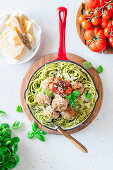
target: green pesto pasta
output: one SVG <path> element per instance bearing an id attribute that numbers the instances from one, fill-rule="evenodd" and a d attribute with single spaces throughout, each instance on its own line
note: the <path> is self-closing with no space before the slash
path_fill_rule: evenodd
<path id="1" fill-rule="evenodd" d="M 54 77 L 52 78 L 59 77 L 60 77 L 65 80 L 76 82 L 76 81 L 82 83 L 84 86 L 84 90 L 83 94 L 79 97 L 77 98 L 76 103 L 77 107 L 76 110 L 76 114 L 74 120 L 67 120 L 61 117 L 57 118 L 59 119 L 54 119 L 53 121 L 56 125 L 60 126 L 65 129 L 73 128 L 74 127 L 80 124 L 86 120 L 91 114 L 95 106 L 98 96 L 94 83 L 89 75 L 84 69 L 77 65 L 71 62 L 59 61 L 55 62 L 53 62 L 45 65 L 38 70 L 37 71 L 32 77 L 27 88 L 25 98 L 30 110 L 37 120 L 42 124 L 48 127 L 52 127 L 52 125 L 48 122 L 52 120 L 51 119 L 46 113 L 45 107 L 39 105 L 36 99 L 36 96 L 39 91 L 41 91 L 42 87 L 42 82 L 49 77 Z M 85 94 L 87 93 L 88 90 L 91 94 L 91 98 L 89 100 L 85 98 Z"/>

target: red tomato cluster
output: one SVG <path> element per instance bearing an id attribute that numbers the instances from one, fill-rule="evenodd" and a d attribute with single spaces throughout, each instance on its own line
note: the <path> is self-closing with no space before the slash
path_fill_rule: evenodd
<path id="1" fill-rule="evenodd" d="M 52 91 L 57 91 L 58 94 L 65 94 L 63 93 L 67 94 L 71 94 L 72 90 L 71 85 L 70 87 L 70 82 L 62 79 L 63 78 L 57 77 L 54 81 L 54 82 L 50 84 L 49 89 Z"/>
<path id="2" fill-rule="evenodd" d="M 86 5 L 90 8 L 85 11 L 85 15 L 81 15 L 79 18 L 79 22 L 86 31 L 84 35 L 86 42 L 90 49 L 95 52 L 99 52 L 104 50 L 106 48 L 107 44 L 106 38 L 108 38 L 108 42 L 112 48 L 113 46 L 113 3 L 110 2 L 110 0 L 85 0 Z"/>

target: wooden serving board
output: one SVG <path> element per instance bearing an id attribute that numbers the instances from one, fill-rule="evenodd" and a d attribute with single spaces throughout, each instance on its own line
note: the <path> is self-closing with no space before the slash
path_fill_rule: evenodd
<path id="1" fill-rule="evenodd" d="M 77 13 L 76 20 L 76 24 L 77 32 L 82 42 L 86 45 L 86 42 L 84 38 L 85 29 L 83 28 L 82 27 L 78 20 L 79 20 L 79 18 L 80 16 L 85 14 L 85 9 L 86 11 L 87 7 L 84 3 L 82 3 L 79 8 Z M 113 54 L 113 48 L 108 44 L 105 50 L 100 53 L 109 54 Z"/>
<path id="2" fill-rule="evenodd" d="M 37 69 L 46 63 L 50 62 L 56 59 L 58 54 L 56 53 L 52 53 L 54 54 L 51 54 L 44 56 L 39 59 L 33 64 L 31 66 L 28 70 L 22 82 L 21 88 L 21 92 L 20 94 L 22 106 L 23 110 L 27 116 L 31 121 L 33 120 L 37 123 L 38 127 L 48 133 L 55 134 L 59 134 L 59 132 L 55 130 L 52 130 L 43 126 L 35 120 L 30 112 L 24 97 L 24 94 L 27 87 L 29 81 L 32 76 Z M 92 77 L 95 83 L 97 89 L 99 93 L 99 98 L 97 102 L 94 110 L 92 114 L 87 121 L 80 126 L 73 129 L 67 130 L 67 131 L 69 134 L 74 133 L 81 130 L 82 129 L 89 125 L 95 118 L 99 112 L 100 109 L 102 104 L 103 98 L 103 88 L 101 80 L 99 76 L 94 68 L 90 68 L 92 69 L 87 70 Z M 67 56 L 69 60 L 73 61 L 78 64 L 82 66 L 82 65 L 85 60 L 82 58 L 76 55 L 68 53 Z"/>

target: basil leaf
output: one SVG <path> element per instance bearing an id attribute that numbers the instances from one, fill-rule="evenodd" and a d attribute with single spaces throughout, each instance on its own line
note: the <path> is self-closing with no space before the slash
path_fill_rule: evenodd
<path id="1" fill-rule="evenodd" d="M 38 129 L 37 125 L 33 120 L 32 122 L 32 129 L 35 133 Z"/>
<path id="2" fill-rule="evenodd" d="M 18 148 L 18 144 L 16 143 L 15 142 L 12 146 L 12 152 L 15 153 L 17 152 Z"/>
<path id="3" fill-rule="evenodd" d="M 45 140 L 45 139 L 41 134 L 37 132 L 35 135 L 40 141 L 44 142 Z"/>
<path id="4" fill-rule="evenodd" d="M 51 91 L 47 89 L 46 91 L 46 95 L 49 97 L 52 97 L 52 92 Z"/>
<path id="5" fill-rule="evenodd" d="M 80 93 L 80 91 L 73 91 L 71 95 L 75 97 L 77 97 Z"/>
<path id="6" fill-rule="evenodd" d="M 34 132 L 30 131 L 29 131 L 27 136 L 28 136 L 29 139 L 32 139 L 34 136 Z"/>
<path id="7" fill-rule="evenodd" d="M 47 134 L 47 133 L 41 130 L 38 131 L 38 132 L 43 135 Z"/>
<path id="8" fill-rule="evenodd" d="M 23 111 L 21 106 L 19 104 L 16 109 L 17 112 L 22 112 Z"/>
<path id="9" fill-rule="evenodd" d="M 22 125 L 22 123 L 18 121 L 15 121 L 12 126 L 12 129 L 17 129 L 21 127 Z"/>
<path id="10" fill-rule="evenodd" d="M 83 66 L 85 69 L 89 69 L 92 68 L 92 64 L 90 62 L 86 61 L 84 63 L 83 61 Z"/>
<path id="11" fill-rule="evenodd" d="M 6 116 L 6 112 L 5 112 L 1 110 L 0 111 L 0 116 Z"/>
<path id="12" fill-rule="evenodd" d="M 19 137 L 14 137 L 11 139 L 12 143 L 18 143 L 20 141 Z"/>

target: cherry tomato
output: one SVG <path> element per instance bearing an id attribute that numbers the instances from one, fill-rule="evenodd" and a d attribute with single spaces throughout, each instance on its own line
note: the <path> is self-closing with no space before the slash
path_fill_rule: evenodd
<path id="1" fill-rule="evenodd" d="M 54 91 L 58 90 L 57 89 L 57 86 L 56 88 L 54 83 L 50 83 L 49 88 L 49 90 Z"/>
<path id="2" fill-rule="evenodd" d="M 94 15 L 99 17 L 103 14 L 102 13 L 100 9 L 100 8 L 97 7 L 94 11 Z"/>
<path id="3" fill-rule="evenodd" d="M 94 8 L 99 7 L 100 3 L 99 5 L 99 0 L 85 0 L 86 7 L 87 6 L 90 8 Z"/>
<path id="4" fill-rule="evenodd" d="M 100 29 L 97 27 L 93 29 L 90 29 L 90 31 L 88 30 L 86 30 L 84 37 L 86 40 L 86 42 L 89 47 L 92 51 L 97 52 L 103 51 L 106 47 L 107 46 L 106 37 L 105 37 L 103 29 Z"/>
<path id="5" fill-rule="evenodd" d="M 88 40 L 92 38 L 94 34 L 94 28 L 92 28 L 90 29 L 86 31 L 85 31 L 84 35 L 84 39 L 87 40 Z"/>
<path id="6" fill-rule="evenodd" d="M 111 19 L 108 19 L 108 23 L 109 22 L 107 26 L 108 27 L 113 27 L 113 18 L 109 18 Z"/>
<path id="7" fill-rule="evenodd" d="M 113 3 L 111 3 L 107 5 L 107 9 L 111 12 L 113 12 Z"/>
<path id="8" fill-rule="evenodd" d="M 79 18 L 79 23 L 81 23 L 82 25 L 82 23 L 86 18 L 86 16 L 85 15 L 81 15 Z"/>
<path id="9" fill-rule="evenodd" d="M 107 27 L 109 23 L 108 20 L 106 20 L 102 19 L 100 23 L 100 24 L 103 29 Z"/>
<path id="10" fill-rule="evenodd" d="M 85 29 L 90 29 L 91 27 L 92 26 L 90 21 L 86 20 L 85 19 L 82 23 L 82 27 Z"/>
<path id="11" fill-rule="evenodd" d="M 57 83 L 58 81 L 62 81 L 62 78 L 58 77 L 56 77 L 54 81 L 54 83 Z"/>
<path id="12" fill-rule="evenodd" d="M 89 9 L 86 10 L 85 13 L 87 17 L 90 17 L 94 14 L 94 10 L 89 8 Z"/>
<path id="13" fill-rule="evenodd" d="M 70 87 L 69 86 L 65 92 L 67 94 L 71 94 L 72 92 L 72 88 Z"/>
<path id="14" fill-rule="evenodd" d="M 95 26 L 99 25 L 101 21 L 100 17 L 95 16 L 91 19 L 91 23 Z"/>
<path id="15" fill-rule="evenodd" d="M 63 81 L 66 83 L 65 86 L 66 87 L 70 86 L 70 82 L 66 80 Z"/>
<path id="16" fill-rule="evenodd" d="M 102 18 L 107 20 L 107 19 L 111 18 L 111 12 L 107 10 L 105 10 L 102 15 Z"/>
<path id="17" fill-rule="evenodd" d="M 107 2 L 109 2 L 109 0 L 100 0 L 100 7 L 104 6 L 106 3 Z"/>
<path id="18" fill-rule="evenodd" d="M 112 48 L 113 46 L 113 36 L 112 36 L 108 38 L 108 42 Z"/>
<path id="19" fill-rule="evenodd" d="M 104 35 L 107 37 L 113 36 L 113 28 L 107 27 L 104 29 Z"/>

